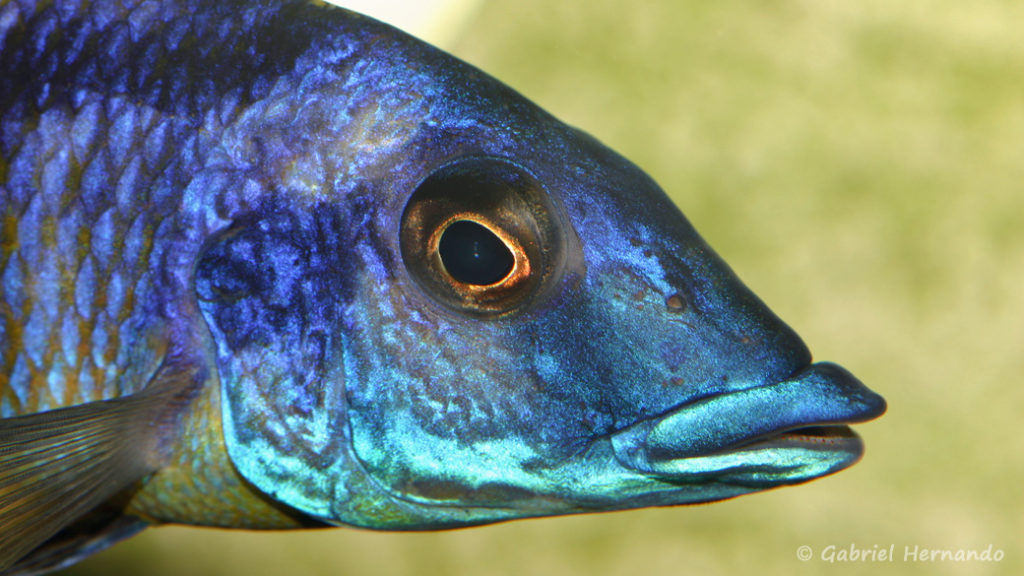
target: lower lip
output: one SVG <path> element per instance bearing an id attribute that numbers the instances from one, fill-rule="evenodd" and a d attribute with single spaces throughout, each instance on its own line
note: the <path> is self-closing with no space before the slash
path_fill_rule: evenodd
<path id="1" fill-rule="evenodd" d="M 721 451 L 699 456 L 646 460 L 641 467 L 630 467 L 637 471 L 671 483 L 705 482 L 711 480 L 724 483 L 761 488 L 802 482 L 839 471 L 857 462 L 863 453 L 863 441 L 846 425 L 833 425 L 798 428 L 731 447 Z"/>

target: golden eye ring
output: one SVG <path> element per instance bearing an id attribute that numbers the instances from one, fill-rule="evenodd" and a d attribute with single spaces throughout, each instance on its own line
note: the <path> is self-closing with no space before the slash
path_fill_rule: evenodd
<path id="1" fill-rule="evenodd" d="M 459 213 L 451 216 L 435 229 L 428 239 L 428 251 L 436 260 L 435 265 L 447 273 L 453 288 L 464 292 L 468 295 L 478 295 L 490 290 L 503 289 L 511 289 L 528 278 L 532 269 L 528 255 L 518 239 L 487 218 L 474 213 Z M 452 226 L 464 222 L 471 223 L 485 229 L 498 239 L 511 256 L 512 262 L 510 270 L 496 281 L 480 284 L 461 281 L 449 270 L 441 253 L 442 239 Z"/>

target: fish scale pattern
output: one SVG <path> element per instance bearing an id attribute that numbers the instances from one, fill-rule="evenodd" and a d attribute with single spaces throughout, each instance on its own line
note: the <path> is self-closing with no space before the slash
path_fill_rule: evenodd
<path id="1" fill-rule="evenodd" d="M 150 210 L 147 195 L 159 184 L 161 168 L 168 168 L 169 159 L 146 166 L 144 147 L 91 147 L 86 141 L 117 133 L 144 136 L 150 126 L 128 106 L 106 106 L 95 96 L 83 99 L 78 109 L 57 107 L 37 114 L 35 128 L 27 131 L 20 142 L 4 150 L 12 168 L 2 190 L 3 230 L 2 293 L 3 353 L 0 357 L 0 389 L 3 415 L 30 412 L 130 393 L 157 360 L 136 364 L 137 342 L 152 328 L 144 318 L 152 303 L 139 300 L 138 295 L 150 293 L 162 281 L 153 263 L 161 262 L 160 243 L 154 242 L 162 221 L 175 211 L 177 202 L 168 197 L 159 211 Z"/>
<path id="2" fill-rule="evenodd" d="M 48 3 L 12 0 L 0 4 L 0 219 L 0 417 L 128 394 L 142 387 L 165 351 L 176 346 L 173 324 L 202 322 L 198 314 L 185 311 L 194 299 L 192 270 L 206 241 L 241 215 L 271 206 L 322 202 L 325 194 L 349 193 L 344 175 L 362 170 L 366 150 L 389 151 L 403 146 L 407 125 L 383 121 L 381 106 L 422 107 L 418 92 L 399 91 L 380 102 L 364 86 L 390 81 L 387 60 L 353 61 L 355 50 L 376 41 L 353 14 L 342 28 L 338 19 L 322 18 L 319 11 L 335 9 L 301 2 L 220 2 L 140 0 Z M 335 147 L 334 155 L 321 154 L 325 141 Z M 178 332 L 202 330 L 179 325 Z"/>
<path id="3" fill-rule="evenodd" d="M 0 416 L 4 417 L 128 394 L 143 387 L 173 339 L 169 331 L 177 303 L 187 297 L 189 264 L 209 228 L 222 222 L 217 214 L 241 207 L 223 192 L 230 189 L 253 195 L 252 185 L 237 184 L 236 166 L 225 168 L 224 154 L 216 154 L 220 134 L 246 104 L 268 96 L 282 68 L 266 60 L 268 36 L 260 34 L 275 14 L 264 7 L 242 8 L 234 18 L 180 17 L 198 7 L 182 2 L 69 2 L 39 3 L 14 0 L 0 4 L 0 381 Z M 309 39 L 274 36 L 283 63 L 308 46 Z M 231 9 L 217 5 L 211 11 Z"/>

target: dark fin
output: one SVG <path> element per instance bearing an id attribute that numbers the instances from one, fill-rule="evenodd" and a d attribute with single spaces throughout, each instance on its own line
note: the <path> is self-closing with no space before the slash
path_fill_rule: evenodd
<path id="1" fill-rule="evenodd" d="M 7 571 L 3 572 L 1 576 L 33 576 L 45 574 L 68 567 L 120 541 L 136 535 L 147 527 L 147 523 L 137 518 L 123 515 L 117 515 L 110 517 L 105 517 L 102 523 L 92 518 L 77 522 L 65 529 L 23 558 L 18 561 Z"/>
<path id="2" fill-rule="evenodd" d="M 0 573 L 5 571 L 67 526 L 160 467 L 166 432 L 197 383 L 194 370 L 183 370 L 164 364 L 144 392 L 127 397 L 96 402 L 0 420 Z"/>

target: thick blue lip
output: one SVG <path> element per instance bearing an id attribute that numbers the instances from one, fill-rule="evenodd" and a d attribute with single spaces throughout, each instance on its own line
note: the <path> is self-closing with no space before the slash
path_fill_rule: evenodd
<path id="1" fill-rule="evenodd" d="M 870 390 L 843 367 L 831 363 L 815 363 L 780 382 L 703 399 L 680 406 L 665 414 L 638 423 L 613 436 L 614 451 L 620 464 L 635 471 L 678 480 L 710 476 L 743 476 L 754 470 L 763 475 L 772 471 L 780 476 L 779 481 L 800 481 L 842 469 L 858 461 L 863 450 L 862 441 L 844 425 L 873 419 L 885 412 L 885 399 Z"/>

